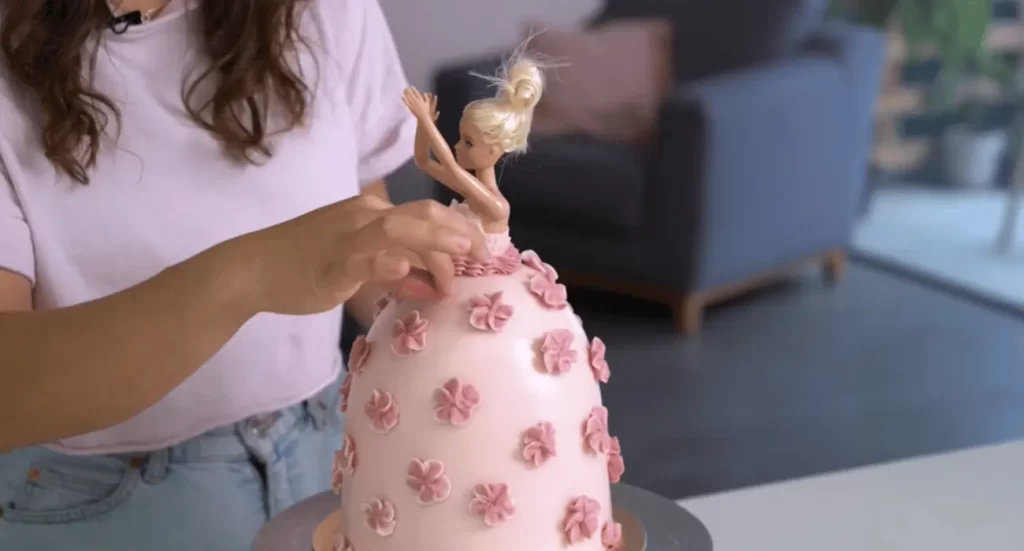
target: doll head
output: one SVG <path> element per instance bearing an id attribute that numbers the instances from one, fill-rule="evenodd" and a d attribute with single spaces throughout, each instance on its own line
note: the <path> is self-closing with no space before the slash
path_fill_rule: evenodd
<path id="1" fill-rule="evenodd" d="M 518 53 L 508 61 L 495 77 L 483 77 L 493 82 L 499 90 L 496 97 L 474 101 L 465 108 L 460 124 L 460 140 L 455 146 L 457 162 L 465 170 L 475 170 L 493 167 L 504 154 L 525 151 L 535 108 L 542 95 L 544 83 L 540 65 Z"/>

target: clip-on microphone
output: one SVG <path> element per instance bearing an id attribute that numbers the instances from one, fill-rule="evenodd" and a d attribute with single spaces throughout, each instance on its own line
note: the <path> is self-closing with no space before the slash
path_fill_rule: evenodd
<path id="1" fill-rule="evenodd" d="M 112 32 L 118 35 L 124 34 L 132 26 L 141 25 L 143 21 L 142 11 L 137 10 L 117 16 L 111 16 L 108 21 L 108 26 Z"/>

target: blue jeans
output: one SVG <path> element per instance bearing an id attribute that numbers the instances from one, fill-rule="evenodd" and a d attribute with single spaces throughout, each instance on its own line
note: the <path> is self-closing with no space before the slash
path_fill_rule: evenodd
<path id="1" fill-rule="evenodd" d="M 0 456 L 0 550 L 95 551 L 248 551 L 257 531 L 271 517 L 299 501 L 329 489 L 333 452 L 340 447 L 342 423 L 337 385 L 331 385 L 316 397 L 296 406 L 218 429 L 168 449 L 148 453 L 81 457 L 70 456 L 39 447 L 19 450 Z"/>

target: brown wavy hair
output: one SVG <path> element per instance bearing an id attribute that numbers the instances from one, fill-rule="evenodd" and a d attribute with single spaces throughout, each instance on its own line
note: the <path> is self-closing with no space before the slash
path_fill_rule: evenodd
<path id="1" fill-rule="evenodd" d="M 268 119 L 272 113 L 282 121 L 281 132 L 305 123 L 311 94 L 309 85 L 303 80 L 297 54 L 300 48 L 308 45 L 300 33 L 299 22 L 307 0 L 198 0 L 196 30 L 209 64 L 182 85 L 182 101 L 194 122 L 217 137 L 227 154 L 241 162 L 260 163 L 270 156 Z M 110 11 L 106 0 L 0 0 L 0 46 L 9 74 L 34 98 L 41 115 L 41 144 L 47 158 L 59 170 L 81 184 L 89 184 L 89 169 L 95 165 L 103 138 L 112 119 L 119 128 L 121 116 L 115 104 L 92 87 L 91 77 L 98 49 L 89 47 L 100 32 L 108 32 Z M 214 81 L 211 97 L 200 98 L 201 85 Z"/>

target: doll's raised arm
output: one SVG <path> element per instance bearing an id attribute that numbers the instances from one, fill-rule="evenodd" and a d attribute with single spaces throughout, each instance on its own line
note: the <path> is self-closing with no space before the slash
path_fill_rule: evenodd
<path id="1" fill-rule="evenodd" d="M 497 219 L 507 217 L 508 206 L 503 197 L 497 197 L 478 179 L 458 165 L 454 155 L 430 116 L 424 117 L 417 113 L 418 125 L 414 148 L 414 162 L 421 171 L 471 202 L 478 208 L 487 210 L 480 214 Z M 431 158 L 431 151 L 437 159 Z"/>

